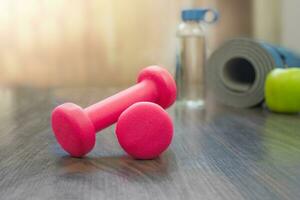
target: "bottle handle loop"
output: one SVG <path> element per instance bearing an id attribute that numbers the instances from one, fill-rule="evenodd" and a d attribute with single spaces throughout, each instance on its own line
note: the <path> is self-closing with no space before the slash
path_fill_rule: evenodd
<path id="1" fill-rule="evenodd" d="M 219 12 L 217 10 L 209 8 L 207 8 L 206 10 L 205 8 L 205 13 L 204 22 L 208 24 L 212 24 L 218 21 L 219 19 Z M 211 14 L 212 17 L 209 19 L 207 19 L 207 14 Z"/>

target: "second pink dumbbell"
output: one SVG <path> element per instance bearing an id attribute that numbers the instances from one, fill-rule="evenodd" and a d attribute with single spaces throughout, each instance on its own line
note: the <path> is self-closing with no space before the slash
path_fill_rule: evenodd
<path id="1" fill-rule="evenodd" d="M 176 84 L 171 74 L 163 68 L 156 66 L 150 66 L 141 71 L 138 76 L 137 84 L 117 94 L 84 109 L 72 103 L 65 103 L 55 108 L 52 114 L 52 128 L 56 138 L 61 147 L 72 156 L 77 157 L 81 157 L 91 151 L 95 144 L 95 133 L 115 123 L 122 112 L 131 105 L 137 102 L 145 101 L 157 103 L 163 108 L 167 108 L 174 103 L 176 96 Z"/>

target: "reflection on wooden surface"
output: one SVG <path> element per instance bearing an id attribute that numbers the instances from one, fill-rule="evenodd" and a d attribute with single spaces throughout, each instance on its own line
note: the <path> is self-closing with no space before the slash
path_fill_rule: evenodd
<path id="1" fill-rule="evenodd" d="M 300 120 L 299 115 L 282 115 L 274 114 L 260 108 L 248 110 L 244 109 L 234 109 L 220 106 L 208 101 L 208 106 L 206 110 L 189 109 L 179 104 L 175 105 L 169 111 L 174 121 L 175 133 L 172 145 L 159 159 L 146 161 L 134 160 L 125 154 L 118 144 L 114 134 L 114 126 L 106 129 L 97 135 L 97 144 L 95 148 L 87 157 L 82 159 L 70 158 L 59 146 L 54 137 L 49 124 L 50 112 L 58 104 L 65 101 L 72 101 L 84 106 L 95 102 L 121 89 L 117 88 L 107 90 L 94 88 L 76 89 L 59 89 L 39 90 L 27 88 L 9 89 L 2 88 L 0 92 L 0 193 L 1 199 L 68 199 L 154 199 L 212 199 L 299 199 L 300 175 Z"/>

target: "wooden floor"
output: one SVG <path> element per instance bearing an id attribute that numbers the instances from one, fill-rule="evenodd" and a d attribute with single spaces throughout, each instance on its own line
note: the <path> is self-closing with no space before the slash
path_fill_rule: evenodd
<path id="1" fill-rule="evenodd" d="M 33 199 L 81 199 L 141 199 L 145 200 L 162 199 L 200 199 L 211 200 L 226 199 L 230 200 L 239 199 L 261 199 L 265 200 L 286 199 L 300 199 L 300 116 L 294 116 L 273 114 L 264 109 L 257 108 L 249 110 L 220 107 L 210 103 L 206 110 L 189 109 L 177 104 L 168 111 L 174 119 L 175 135 L 172 145 L 159 159 L 147 161 L 134 160 L 126 155 L 119 146 L 114 135 L 114 127 L 108 128 L 97 135 L 97 146 L 85 159 L 70 158 L 57 144 L 51 130 L 49 121 L 51 110 L 57 105 L 66 101 L 71 101 L 84 106 L 88 105 L 114 93 L 118 89 L 69 89 L 41 90 L 25 88 L 13 89 L 1 88 L 0 95 L 0 200 Z"/>

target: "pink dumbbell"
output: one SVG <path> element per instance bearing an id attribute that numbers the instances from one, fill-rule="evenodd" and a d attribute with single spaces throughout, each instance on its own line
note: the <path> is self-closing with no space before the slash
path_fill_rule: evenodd
<path id="1" fill-rule="evenodd" d="M 176 98 L 176 84 L 171 74 L 166 70 L 157 66 L 151 66 L 142 70 L 138 75 L 137 84 L 123 91 L 84 109 L 72 103 L 66 103 L 56 107 L 52 113 L 52 128 L 55 134 L 56 139 L 63 149 L 68 152 L 72 156 L 77 157 L 81 157 L 91 151 L 95 144 L 95 136 L 97 132 L 111 125 L 116 122 L 123 111 L 135 103 L 144 101 L 157 103 L 163 108 L 167 108 L 173 104 Z"/>
<path id="2" fill-rule="evenodd" d="M 125 110 L 120 116 L 117 123 L 116 128 L 116 133 L 119 143 L 124 150 L 130 155 L 135 158 L 140 159 L 152 159 L 158 157 L 161 153 L 167 149 L 171 142 L 173 135 L 173 124 L 171 119 L 167 112 L 163 108 L 158 105 L 154 103 L 148 102 L 139 102 L 134 104 Z"/>

